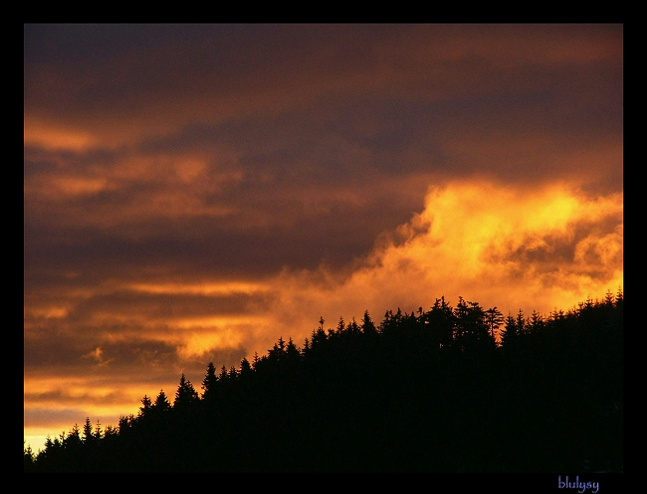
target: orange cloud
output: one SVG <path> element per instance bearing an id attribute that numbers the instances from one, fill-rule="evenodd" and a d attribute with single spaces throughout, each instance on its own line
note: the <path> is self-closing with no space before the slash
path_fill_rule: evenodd
<path id="1" fill-rule="evenodd" d="M 32 145 L 38 145 L 53 150 L 58 150 L 65 149 L 77 151 L 81 151 L 96 146 L 99 142 L 96 136 L 87 130 L 78 128 L 71 128 L 67 126 L 47 122 L 42 119 L 31 116 L 26 116 L 24 120 L 24 142 L 25 146 Z"/>
<path id="2" fill-rule="evenodd" d="M 376 244 L 374 250 L 348 275 L 340 277 L 322 268 L 319 272 L 285 273 L 277 279 L 277 289 L 281 294 L 286 320 L 290 314 L 308 313 L 311 325 L 321 313 L 331 317 L 360 317 L 366 308 L 379 318 L 384 310 L 399 307 L 408 311 L 431 305 L 436 296 L 456 301 L 459 296 L 514 313 L 521 308 L 528 314 L 534 309 L 546 315 L 555 308 L 567 310 L 588 297 L 603 297 L 607 290 L 614 292 L 623 285 L 622 215 L 623 211 L 622 193 L 590 198 L 573 185 L 559 183 L 535 188 L 520 188 L 487 181 L 455 181 L 443 187 L 430 188 L 423 211 Z"/>

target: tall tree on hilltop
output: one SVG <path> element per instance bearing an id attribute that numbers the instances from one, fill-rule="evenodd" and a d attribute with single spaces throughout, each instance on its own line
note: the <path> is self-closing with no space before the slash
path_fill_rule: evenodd
<path id="1" fill-rule="evenodd" d="M 536 334 L 541 331 L 544 327 L 544 321 L 543 316 L 539 313 L 534 310 L 531 314 L 530 320 L 527 325 L 531 334 Z"/>
<path id="2" fill-rule="evenodd" d="M 331 335 L 335 335 L 333 334 L 339 335 L 344 332 L 345 326 L 345 322 L 343 316 L 340 316 L 338 322 L 337 327 L 335 332 L 331 329 L 329 329 L 330 336 Z"/>
<path id="3" fill-rule="evenodd" d="M 517 325 L 517 321 L 513 315 L 509 313 L 505 320 L 505 325 L 503 330 L 501 333 L 501 343 L 503 348 L 507 350 L 511 350 L 517 347 L 520 335 L 521 335 Z"/>
<path id="4" fill-rule="evenodd" d="M 485 349 L 494 346 L 494 338 L 490 335 L 486 321 L 485 312 L 478 302 L 465 301 L 462 297 L 459 297 L 459 301 L 455 310 L 456 326 L 456 339 L 459 346 L 462 350 Z"/>
<path id="5" fill-rule="evenodd" d="M 89 417 L 86 417 L 85 423 L 83 429 L 83 439 L 85 443 L 89 443 L 93 441 L 94 440 L 93 429 L 91 422 Z"/>
<path id="6" fill-rule="evenodd" d="M 199 400 L 198 395 L 190 381 L 186 379 L 184 374 L 182 374 L 180 380 L 178 387 L 176 391 L 175 400 L 173 406 L 176 409 L 186 409 L 191 407 Z"/>
<path id="7" fill-rule="evenodd" d="M 301 353 L 291 338 L 289 338 L 286 350 L 286 358 L 288 362 L 292 363 L 300 361 L 301 357 Z"/>
<path id="8" fill-rule="evenodd" d="M 161 389 L 153 405 L 152 410 L 157 414 L 163 413 L 168 411 L 172 408 L 170 402 L 167 397 L 164 391 Z"/>
<path id="9" fill-rule="evenodd" d="M 485 311 L 485 322 L 490 332 L 491 337 L 495 340 L 495 330 L 498 330 L 504 321 L 504 317 L 502 313 L 495 306 Z"/>
<path id="10" fill-rule="evenodd" d="M 521 335 L 525 333 L 527 329 L 527 322 L 522 309 L 519 309 L 517 314 L 516 321 L 516 330 L 519 335 Z"/>
<path id="11" fill-rule="evenodd" d="M 153 403 L 151 399 L 145 394 L 141 401 L 142 405 L 139 409 L 139 416 L 142 417 L 146 417 L 150 412 L 153 406 Z"/>
<path id="12" fill-rule="evenodd" d="M 430 311 L 426 313 L 426 320 L 429 324 L 431 331 L 436 334 L 439 348 L 450 348 L 453 343 L 455 320 L 454 310 L 450 304 L 446 302 L 443 295 L 441 298 L 436 300 Z"/>
<path id="13" fill-rule="evenodd" d="M 325 321 L 323 317 L 320 317 L 319 322 L 319 326 L 312 331 L 311 344 L 313 349 L 320 346 L 327 341 L 327 335 L 324 329 L 324 325 Z"/>
<path id="14" fill-rule="evenodd" d="M 247 358 L 243 357 L 241 360 L 240 367 L 240 375 L 243 376 L 247 376 L 252 372 L 252 368 Z"/>
<path id="15" fill-rule="evenodd" d="M 377 334 L 376 327 L 371 318 L 369 314 L 368 310 L 365 310 L 360 327 L 363 333 L 367 335 L 373 335 Z"/>
<path id="16" fill-rule="evenodd" d="M 202 382 L 202 386 L 203 392 L 202 396 L 203 400 L 207 403 L 211 403 L 215 397 L 215 393 L 217 384 L 217 379 L 216 370 L 213 362 L 209 362 L 207 368 L 207 372 Z"/>

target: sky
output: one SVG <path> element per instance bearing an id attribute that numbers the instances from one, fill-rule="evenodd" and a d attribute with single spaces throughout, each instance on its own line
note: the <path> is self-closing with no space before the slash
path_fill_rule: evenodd
<path id="1" fill-rule="evenodd" d="M 377 325 L 387 310 L 427 310 L 442 296 L 455 307 L 459 296 L 509 314 L 569 310 L 588 298 L 600 298 L 623 287 L 623 25 L 614 24 L 91 24 L 24 24 L 24 435 L 34 449 L 85 421 L 116 426 L 120 417 L 137 413 L 143 395 L 155 398 L 161 389 L 172 398 L 183 372 L 199 391 L 208 363 L 229 368 L 268 351 L 280 336 L 301 347 L 323 316 L 326 329 L 369 313 Z"/>

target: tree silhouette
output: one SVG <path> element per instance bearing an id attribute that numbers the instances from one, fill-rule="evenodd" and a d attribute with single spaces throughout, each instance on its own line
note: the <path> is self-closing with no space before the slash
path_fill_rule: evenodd
<path id="1" fill-rule="evenodd" d="M 406 312 L 388 310 L 379 325 L 374 324 L 366 310 L 359 325 L 353 316 L 347 324 L 341 316 L 335 329 L 325 330 L 323 317 L 302 352 L 291 338 L 280 338 L 263 356 L 255 353 L 251 364 L 245 357 L 237 367 L 222 365 L 217 376 L 214 362 L 208 362 L 200 396 L 182 373 L 172 406 L 162 389 L 155 400 L 144 394 L 137 416 L 120 417 L 118 427 L 104 428 L 87 418 L 81 432 L 77 426 L 53 439 L 48 436 L 44 449 L 36 455 L 29 447 L 24 452 L 25 472 L 508 472 L 623 471 L 623 293 L 607 294 L 601 302 L 588 299 L 569 312 L 554 310 L 547 319 L 535 311 L 527 320 L 522 311 L 504 318 L 496 306 L 486 310 L 477 303 L 460 298 L 454 308 L 442 296 L 429 309 Z M 495 346 L 496 331 L 500 331 L 501 346 Z"/>
<path id="2" fill-rule="evenodd" d="M 366 335 L 372 336 L 377 334 L 377 330 L 369 314 L 368 310 L 365 310 L 360 327 L 361 327 L 362 332 Z"/>
<path id="3" fill-rule="evenodd" d="M 485 311 L 485 322 L 489 329 L 490 333 L 492 339 L 495 339 L 495 331 L 503 324 L 504 320 L 503 314 L 496 308 L 498 307 L 494 307 Z"/>
<path id="4" fill-rule="evenodd" d="M 153 406 L 153 403 L 151 399 L 146 395 L 145 394 L 141 401 L 142 405 L 139 409 L 139 416 L 142 417 L 146 417 L 150 412 Z"/>
<path id="5" fill-rule="evenodd" d="M 215 397 L 217 381 L 217 377 L 215 367 L 213 362 L 209 362 L 206 375 L 202 382 L 203 395 L 202 396 L 203 400 L 207 403 L 212 402 Z"/>
<path id="6" fill-rule="evenodd" d="M 177 409 L 190 408 L 198 402 L 199 397 L 192 384 L 188 379 L 186 379 L 184 374 L 182 373 L 175 397 L 173 408 Z"/>
<path id="7" fill-rule="evenodd" d="M 89 417 L 86 417 L 85 423 L 83 429 L 83 441 L 86 443 L 91 443 L 95 438 L 93 432 L 93 428 Z"/>
<path id="8" fill-rule="evenodd" d="M 161 389 L 154 403 L 152 408 L 155 412 L 157 414 L 163 413 L 168 411 L 171 409 L 171 405 L 164 391 Z"/>

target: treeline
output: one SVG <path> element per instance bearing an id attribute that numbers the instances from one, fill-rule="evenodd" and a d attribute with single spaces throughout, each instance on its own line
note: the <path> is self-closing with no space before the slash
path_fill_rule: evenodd
<path id="1" fill-rule="evenodd" d="M 24 470 L 31 472 L 536 472 L 623 471 L 623 296 L 621 291 L 600 301 L 589 300 L 566 312 L 557 310 L 547 316 L 519 313 L 505 317 L 496 307 L 488 309 L 460 297 L 455 308 L 441 297 L 428 309 L 408 313 L 387 311 L 381 323 L 375 324 L 366 311 L 360 322 L 339 320 L 335 328 L 325 329 L 323 318 L 301 347 L 281 337 L 265 355 L 242 360 L 238 368 L 209 364 L 199 392 L 183 374 L 173 398 L 161 390 L 155 399 L 144 395 L 138 414 L 120 418 L 117 427 L 86 424 L 50 439 L 36 456 L 30 449 L 24 451 Z"/>

